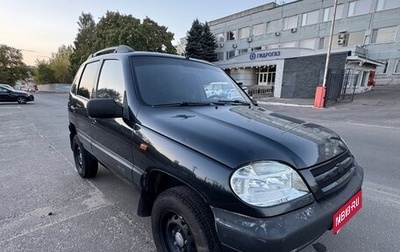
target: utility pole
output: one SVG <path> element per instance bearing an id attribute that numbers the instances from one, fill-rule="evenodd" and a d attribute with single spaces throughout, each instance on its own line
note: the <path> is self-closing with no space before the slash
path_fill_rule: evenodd
<path id="1" fill-rule="evenodd" d="M 326 84 L 328 76 L 328 70 L 330 59 L 332 45 L 334 28 L 336 17 L 337 4 L 338 0 L 334 0 L 333 13 L 332 21 L 329 38 L 328 48 L 325 66 L 324 73 L 323 82 L 322 86 L 317 87 L 315 96 L 314 105 L 315 108 L 323 108 L 325 101 L 326 88 Z"/>

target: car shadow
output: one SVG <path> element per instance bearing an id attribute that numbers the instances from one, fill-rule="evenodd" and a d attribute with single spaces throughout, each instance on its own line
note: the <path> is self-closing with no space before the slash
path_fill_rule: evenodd
<path id="1" fill-rule="evenodd" d="M 16 102 L 0 102 L 0 106 L 7 105 L 20 105 L 27 106 L 35 104 L 33 102 L 29 102 L 25 104 L 20 104 Z"/>

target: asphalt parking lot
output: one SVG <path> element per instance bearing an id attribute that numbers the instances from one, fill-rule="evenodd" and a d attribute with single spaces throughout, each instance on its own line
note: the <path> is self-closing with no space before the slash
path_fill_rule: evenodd
<path id="1" fill-rule="evenodd" d="M 136 217 L 136 209 L 138 196 L 136 189 L 102 167 L 95 179 L 83 180 L 75 172 L 68 136 L 68 122 L 66 106 L 67 94 L 37 93 L 35 102 L 24 105 L 0 102 L 0 251 L 12 252 L 18 251 L 154 251 L 149 218 Z M 365 168 L 364 199 L 364 207 L 345 227 L 336 237 L 329 231 L 302 252 L 345 251 L 397 251 L 400 246 L 398 235 L 400 220 L 396 215 L 400 210 L 400 122 L 400 86 L 383 86 L 365 94 L 356 96 L 353 103 L 336 104 L 326 109 L 316 109 L 294 101 L 261 100 L 259 106 L 264 106 L 273 111 L 287 114 L 330 127 L 342 135 L 350 147 L 357 160 Z"/>

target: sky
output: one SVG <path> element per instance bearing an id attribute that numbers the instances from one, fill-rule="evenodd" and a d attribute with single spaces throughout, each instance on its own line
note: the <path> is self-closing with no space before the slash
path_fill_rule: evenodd
<path id="1" fill-rule="evenodd" d="M 201 22 L 210 21 L 271 2 L 281 3 L 294 1 L 292 0 L 214 0 L 200 0 L 195 1 L 185 0 L 115 0 L 109 1 L 101 0 L 0 0 L 0 43 L 19 49 L 23 54 L 25 63 L 29 65 L 35 65 L 36 59 L 48 59 L 62 45 L 72 45 L 78 32 L 78 19 L 82 12 L 91 13 L 96 23 L 108 11 L 118 11 L 122 14 L 129 14 L 142 20 L 147 16 L 159 24 L 168 27 L 168 31 L 172 32 L 176 41 L 186 36 L 186 32 L 190 29 L 193 21 L 197 18 Z"/>

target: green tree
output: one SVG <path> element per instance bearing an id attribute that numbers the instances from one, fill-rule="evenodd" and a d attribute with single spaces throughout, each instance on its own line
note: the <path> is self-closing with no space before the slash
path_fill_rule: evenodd
<path id="1" fill-rule="evenodd" d="M 40 84 L 44 84 L 53 83 L 57 82 L 55 77 L 55 73 L 53 69 L 51 68 L 49 63 L 45 60 L 37 60 L 36 63 L 36 67 L 34 73 L 34 82 Z"/>
<path id="2" fill-rule="evenodd" d="M 37 60 L 35 69 L 34 74 L 34 79 L 35 83 L 41 84 L 56 83 L 71 83 L 73 78 L 73 74 L 71 73 L 70 66 L 70 57 L 73 51 L 72 46 L 67 46 L 63 45 L 58 49 L 57 53 L 53 53 L 51 58 L 48 61 L 44 60 Z"/>
<path id="3" fill-rule="evenodd" d="M 63 46 L 59 47 L 58 52 L 52 55 L 52 57 L 49 61 L 49 65 L 50 67 L 54 72 L 54 76 L 57 83 L 71 83 L 73 78 L 73 74 L 71 73 L 70 64 L 70 56 L 73 52 L 73 48 L 70 44 L 69 46 L 61 45 Z"/>
<path id="4" fill-rule="evenodd" d="M 11 85 L 15 85 L 16 81 L 24 79 L 29 77 L 29 73 L 30 71 L 28 67 L 23 63 L 23 57 L 21 51 L 15 48 L 5 45 L 1 44 L 0 47 L 0 83 L 6 83 Z"/>
<path id="5" fill-rule="evenodd" d="M 107 11 L 107 13 L 101 18 L 97 24 L 94 21 L 92 15 L 83 13 L 79 18 L 79 29 L 74 44 L 74 50 L 70 57 L 71 67 L 71 72 L 75 73 L 81 64 L 87 59 L 90 54 L 107 47 L 115 46 L 123 44 L 129 46 L 138 51 L 150 51 L 171 53 L 176 55 L 176 50 L 172 44 L 174 34 L 168 31 L 167 27 L 158 25 L 156 22 L 147 17 L 142 21 L 130 15 L 125 15 L 118 12 Z"/>
<path id="6" fill-rule="evenodd" d="M 129 46 L 138 51 L 152 51 L 159 52 L 176 53 L 176 49 L 173 47 L 172 42 L 174 34 L 167 31 L 167 27 L 159 25 L 148 17 L 144 18 L 143 22 L 131 15 L 125 15 L 118 12 L 114 12 L 108 11 L 104 17 L 102 17 L 96 26 L 95 31 L 95 47 L 93 51 L 96 51 L 108 47 L 124 44 Z"/>
<path id="7" fill-rule="evenodd" d="M 202 38 L 203 30 L 204 30 L 203 26 L 199 21 L 198 19 L 195 19 L 192 24 L 192 28 L 188 31 L 187 36 L 187 43 L 185 51 L 186 51 L 186 55 L 193 58 L 202 59 L 202 52 L 203 48 L 202 43 Z"/>
<path id="8" fill-rule="evenodd" d="M 211 32 L 209 27 L 207 23 L 201 24 L 197 18 L 193 23 L 191 29 L 187 32 L 187 37 L 186 56 L 194 58 L 201 59 L 212 62 L 217 60 L 216 48 L 218 47 L 215 36 Z"/>
<path id="9" fill-rule="evenodd" d="M 70 72 L 74 74 L 78 69 L 80 65 L 84 62 L 93 51 L 94 47 L 94 39 L 95 27 L 96 25 L 92 15 L 89 13 L 82 13 L 77 23 L 79 27 L 78 29 L 78 33 L 75 39 L 73 51 L 70 55 Z"/>
<path id="10" fill-rule="evenodd" d="M 118 12 L 107 11 L 106 15 L 101 18 L 98 23 L 95 27 L 94 38 L 95 42 L 95 46 L 92 50 L 92 53 L 99 50 L 104 48 L 118 45 L 123 44 L 136 48 L 139 44 L 138 43 L 142 35 L 139 28 L 140 24 L 140 20 L 135 18 L 130 15 L 123 15 Z"/>
<path id="11" fill-rule="evenodd" d="M 174 38 L 174 34 L 168 31 L 168 27 L 157 25 L 159 24 L 152 20 L 147 16 L 143 21 L 140 27 L 143 40 L 143 45 L 140 50 L 148 51 L 163 52 L 174 54 L 176 54 L 176 48 L 172 45 L 172 41 Z"/>
<path id="12" fill-rule="evenodd" d="M 217 57 L 216 50 L 218 46 L 217 41 L 216 43 L 216 38 L 213 33 L 211 33 L 208 23 L 205 23 L 204 27 L 202 40 L 203 52 L 203 59 L 210 62 L 214 62 L 217 61 Z"/>

